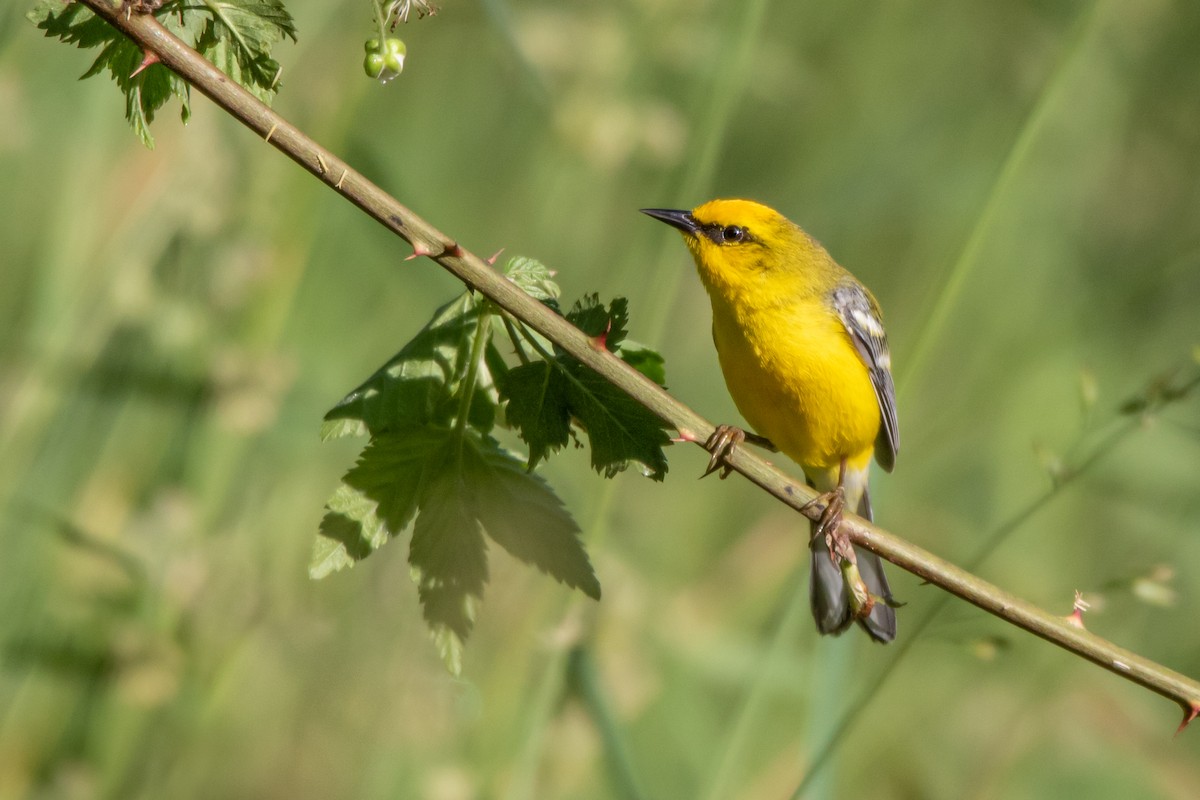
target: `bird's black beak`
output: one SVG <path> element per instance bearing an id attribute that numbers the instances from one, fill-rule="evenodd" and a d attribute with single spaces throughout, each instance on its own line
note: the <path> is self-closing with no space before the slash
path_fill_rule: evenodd
<path id="1" fill-rule="evenodd" d="M 688 233 L 696 234 L 701 227 L 689 210 L 657 209 L 641 209 L 641 212 Z"/>

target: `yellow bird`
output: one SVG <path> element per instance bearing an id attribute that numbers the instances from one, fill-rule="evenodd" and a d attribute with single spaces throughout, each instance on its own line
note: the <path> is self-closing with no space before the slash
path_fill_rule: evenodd
<path id="1" fill-rule="evenodd" d="M 889 350 L 878 304 L 869 291 L 796 224 L 769 207 L 751 201 L 718 199 L 691 210 L 643 209 L 645 213 L 681 230 L 712 304 L 714 340 L 727 387 L 740 413 L 758 435 L 749 440 L 778 449 L 801 466 L 809 484 L 823 494 L 816 500 L 826 505 L 820 523 L 813 523 L 810 597 L 817 627 L 822 634 L 840 634 L 856 620 L 876 642 L 890 642 L 896 635 L 894 603 L 879 557 L 850 543 L 838 530 L 844 503 L 865 519 L 873 518 L 867 486 L 871 457 L 890 472 L 898 450 L 898 431 Z M 707 445 L 713 454 L 709 472 L 721 466 L 724 455 L 748 435 L 732 426 L 720 426 Z"/>

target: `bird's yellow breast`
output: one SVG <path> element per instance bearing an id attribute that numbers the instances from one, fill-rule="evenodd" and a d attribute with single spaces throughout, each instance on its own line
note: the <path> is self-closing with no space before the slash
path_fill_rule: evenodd
<path id="1" fill-rule="evenodd" d="M 818 297 L 754 308 L 738 307 L 713 297 L 713 331 L 724 379 L 738 409 L 753 429 L 770 440 L 785 454 L 810 471 L 836 469 L 844 458 L 850 468 L 865 468 L 871 458 L 880 423 L 880 412 L 868 372 L 840 320 Z"/>

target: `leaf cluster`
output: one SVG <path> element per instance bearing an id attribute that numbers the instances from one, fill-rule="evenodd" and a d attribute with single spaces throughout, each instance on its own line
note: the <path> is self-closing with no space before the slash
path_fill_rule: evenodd
<path id="1" fill-rule="evenodd" d="M 662 447 L 669 441 L 663 423 L 572 357 L 564 353 L 478 295 L 466 292 L 437 310 L 427 325 L 398 353 L 326 414 L 322 438 L 367 434 L 371 438 L 326 505 L 309 572 L 316 579 L 357 563 L 394 537 L 410 529 L 409 561 L 426 620 L 447 666 L 456 673 L 488 576 L 487 544 L 490 540 L 521 560 L 598 600 L 601 589 L 580 539 L 580 529 L 549 486 L 531 469 L 582 432 L 590 443 L 592 467 L 610 478 L 634 462 L 648 475 L 661 480 L 667 467 Z M 574 305 L 565 317 L 660 383 L 664 365 L 658 353 L 626 341 L 627 302 L 620 298 L 605 306 L 593 295 Z M 517 257 L 504 268 L 507 278 L 557 311 L 559 290 L 543 264 Z M 530 448 L 524 460 L 505 449 L 492 435 L 497 426 L 513 430 Z M 511 367 L 502 349 L 519 363 Z"/>
<path id="2" fill-rule="evenodd" d="M 279 87 L 280 64 L 271 56 L 272 48 L 285 37 L 296 40 L 296 27 L 281 0 L 167 0 L 154 14 L 169 31 L 192 47 L 224 73 L 266 103 L 270 103 Z M 126 116 L 134 132 L 151 149 L 154 143 L 149 127 L 157 111 L 173 97 L 181 102 L 181 119 L 186 123 L 190 116 L 190 87 L 182 78 L 147 56 L 133 42 L 81 4 L 65 0 L 39 0 L 26 16 L 47 35 L 83 49 L 101 48 L 83 79 L 108 71 L 126 98 Z"/>

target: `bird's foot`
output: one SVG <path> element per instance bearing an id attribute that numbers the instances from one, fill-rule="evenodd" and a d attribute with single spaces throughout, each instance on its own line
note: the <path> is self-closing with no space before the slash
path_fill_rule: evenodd
<path id="1" fill-rule="evenodd" d="M 888 602 L 871 593 L 859 571 L 854 547 L 848 536 L 842 529 L 842 519 L 845 503 L 844 489 L 839 485 L 836 489 L 818 496 L 804 506 L 801 510 L 806 511 L 810 506 L 825 505 L 813 532 L 813 538 L 822 537 L 832 562 L 838 566 L 842 574 L 844 591 L 854 619 L 862 619 L 870 615 L 877 601 Z"/>
<path id="2" fill-rule="evenodd" d="M 848 538 L 841 530 L 841 525 L 845 502 L 844 488 L 840 485 L 835 489 L 817 496 L 803 506 L 800 511 L 806 514 L 815 507 L 824 506 L 812 534 L 813 538 L 823 538 L 831 559 L 836 565 L 846 560 L 852 564 L 856 563 L 853 547 Z"/>
<path id="3" fill-rule="evenodd" d="M 709 451 L 711 455 L 707 468 L 701 477 L 706 477 L 720 469 L 720 479 L 726 478 L 732 469 L 726 462 L 726 458 L 732 453 L 737 446 L 747 440 L 746 432 L 734 426 L 723 424 L 717 426 L 705 444 L 705 449 Z"/>
<path id="4" fill-rule="evenodd" d="M 829 558 L 841 571 L 842 582 L 854 619 L 863 619 L 875 606 L 876 598 L 867 587 L 858 570 L 858 559 L 850 539 L 841 528 L 841 516 L 846 508 L 846 491 L 840 486 L 832 492 L 827 492 L 809 500 L 800 511 L 807 511 L 812 507 L 824 505 L 812 534 L 812 539 L 822 538 L 829 553 Z"/>
<path id="5" fill-rule="evenodd" d="M 734 451 L 736 447 L 744 442 L 753 444 L 773 452 L 779 451 L 772 441 L 767 438 L 730 425 L 718 425 L 704 445 L 711 455 L 710 462 L 701 477 L 706 477 L 719 469 L 721 473 L 719 477 L 723 479 L 728 476 L 732 468 L 726 463 L 726 458 Z"/>

